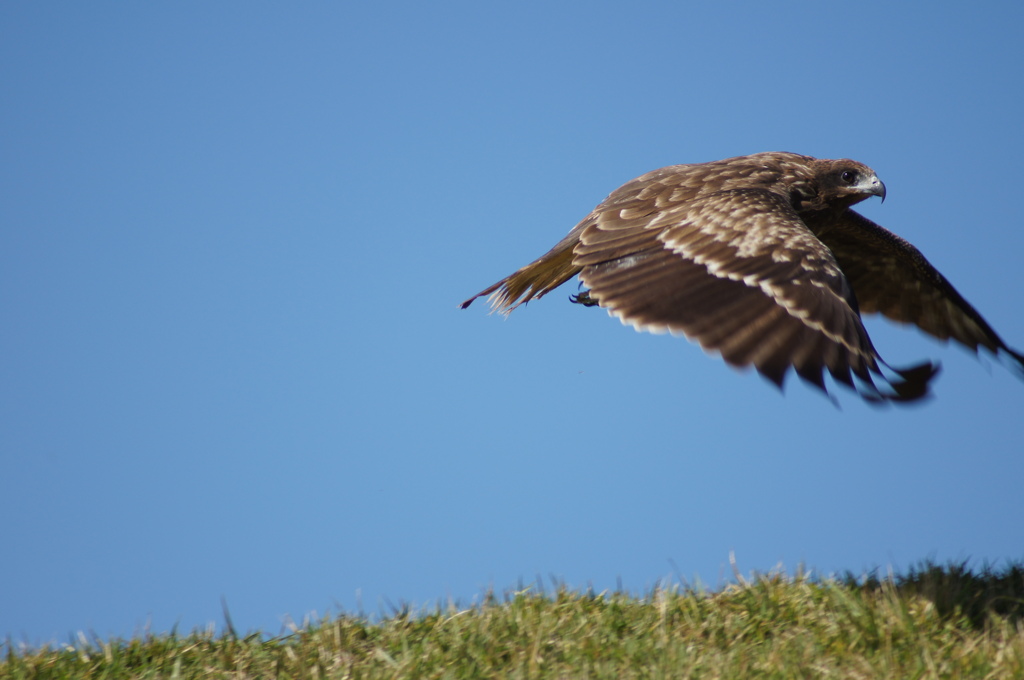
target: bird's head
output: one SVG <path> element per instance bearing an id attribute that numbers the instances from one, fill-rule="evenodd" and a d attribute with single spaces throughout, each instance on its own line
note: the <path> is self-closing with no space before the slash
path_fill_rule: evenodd
<path id="1" fill-rule="evenodd" d="M 875 172 L 864 164 L 848 159 L 825 161 L 816 171 L 820 197 L 823 202 L 831 206 L 851 206 L 872 196 L 878 196 L 884 201 L 886 193 L 885 185 L 878 178 Z"/>

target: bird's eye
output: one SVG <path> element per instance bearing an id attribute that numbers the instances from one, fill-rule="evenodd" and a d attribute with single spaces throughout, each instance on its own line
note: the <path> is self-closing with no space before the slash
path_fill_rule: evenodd
<path id="1" fill-rule="evenodd" d="M 857 179 L 857 172 L 850 170 L 846 170 L 841 173 L 840 178 L 844 184 L 851 185 L 855 183 Z"/>

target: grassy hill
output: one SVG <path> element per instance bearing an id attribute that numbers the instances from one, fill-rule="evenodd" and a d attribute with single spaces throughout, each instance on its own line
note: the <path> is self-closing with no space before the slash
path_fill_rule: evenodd
<path id="1" fill-rule="evenodd" d="M 446 607 L 423 612 L 397 611 L 377 621 L 347 614 L 309 624 L 287 636 L 269 639 L 258 633 L 241 636 L 228 625 L 226 632 L 158 635 L 128 640 L 82 640 L 56 648 L 20 649 L 8 640 L 0 668 L 0 679 L 45 678 L 821 678 L 1024 678 L 1024 566 L 974 573 L 956 564 L 943 567 L 926 565 L 901 576 L 819 579 L 806 576 L 759 575 L 714 592 L 662 587 L 644 596 L 559 590 L 548 594 L 531 589 L 490 597 L 474 608 Z"/>

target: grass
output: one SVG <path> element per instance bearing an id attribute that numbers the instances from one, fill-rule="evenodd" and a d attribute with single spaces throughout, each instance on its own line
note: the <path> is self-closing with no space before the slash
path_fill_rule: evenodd
<path id="1" fill-rule="evenodd" d="M 347 614 L 309 623 L 284 637 L 269 639 L 258 633 L 240 637 L 230 626 L 219 636 L 210 631 L 106 641 L 81 637 L 75 644 L 19 650 L 8 640 L 0 668 L 0 679 L 55 678 L 815 678 L 1024 678 L 1024 565 L 971 572 L 964 564 L 924 565 L 900 576 L 817 579 L 805 575 L 761 574 L 711 593 L 684 588 L 658 588 L 644 596 L 572 591 L 561 587 L 551 594 L 528 589 L 488 598 L 474 608 L 440 607 L 425 612 L 397 611 L 377 621 Z"/>

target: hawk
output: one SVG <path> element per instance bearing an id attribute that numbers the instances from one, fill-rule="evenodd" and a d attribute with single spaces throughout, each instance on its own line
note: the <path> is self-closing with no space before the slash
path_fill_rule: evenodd
<path id="1" fill-rule="evenodd" d="M 490 295 L 493 309 L 507 314 L 523 303 L 539 298 L 577 274 L 585 290 L 570 299 L 585 305 L 598 305 L 637 330 L 685 335 L 735 367 L 750 366 L 781 388 L 789 369 L 827 394 L 824 371 L 871 402 L 913 401 L 926 396 L 939 365 L 928 362 L 901 371 L 888 366 L 877 353 L 862 323 L 861 313 L 879 313 L 897 322 L 910 323 L 945 342 L 951 338 L 974 351 L 986 349 L 1024 377 L 1024 355 L 1009 348 L 985 320 L 913 245 L 850 209 L 873 195 L 885 199 L 885 186 L 868 166 L 850 159 L 830 160 L 783 152 L 768 152 L 698 164 L 676 165 L 649 172 L 616 189 L 546 254 L 460 304 L 465 309 L 479 296 Z"/>

